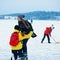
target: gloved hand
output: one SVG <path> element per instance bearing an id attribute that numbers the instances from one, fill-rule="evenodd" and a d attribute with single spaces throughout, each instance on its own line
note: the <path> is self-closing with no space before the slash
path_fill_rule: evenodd
<path id="1" fill-rule="evenodd" d="M 22 33 L 22 35 L 23 37 L 26 32 L 25 31 L 20 33 Z"/>
<path id="2" fill-rule="evenodd" d="M 36 33 L 33 32 L 32 36 L 30 37 L 35 38 L 37 36 Z"/>

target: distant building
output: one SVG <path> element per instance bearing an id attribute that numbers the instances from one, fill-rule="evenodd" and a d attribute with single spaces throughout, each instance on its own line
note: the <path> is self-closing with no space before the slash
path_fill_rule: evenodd
<path id="1" fill-rule="evenodd" d="M 17 18 L 17 16 L 4 16 L 4 19 L 11 19 L 16 20 Z"/>
<path id="2" fill-rule="evenodd" d="M 56 16 L 55 15 L 56 19 L 60 20 L 60 16 Z"/>

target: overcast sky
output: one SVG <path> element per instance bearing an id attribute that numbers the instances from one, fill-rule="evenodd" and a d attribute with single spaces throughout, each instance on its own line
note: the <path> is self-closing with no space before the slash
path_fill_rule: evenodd
<path id="1" fill-rule="evenodd" d="M 60 11 L 60 0 L 0 0 L 0 16 L 1 14 L 5 14 L 8 13 L 6 14 L 11 13 L 21 13 L 33 11 Z"/>

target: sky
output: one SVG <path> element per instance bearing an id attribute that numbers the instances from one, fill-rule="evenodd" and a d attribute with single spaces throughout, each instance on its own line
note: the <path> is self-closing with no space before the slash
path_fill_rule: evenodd
<path id="1" fill-rule="evenodd" d="M 15 13 L 24 13 L 34 11 L 60 11 L 60 0 L 0 0 L 0 16 L 2 14 Z"/>

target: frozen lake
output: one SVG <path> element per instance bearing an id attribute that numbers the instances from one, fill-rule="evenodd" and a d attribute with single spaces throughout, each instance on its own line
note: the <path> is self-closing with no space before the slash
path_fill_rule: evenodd
<path id="1" fill-rule="evenodd" d="M 43 33 L 45 29 L 47 26 L 51 26 L 53 24 L 55 28 L 52 32 L 52 37 L 56 40 L 54 41 L 60 42 L 60 30 L 59 25 L 60 27 L 60 21 L 44 21 L 40 20 L 42 21 L 38 20 L 34 20 L 32 24 L 34 31 L 37 35 L 37 37 L 35 38 L 30 38 L 27 44 L 28 50 L 28 56 L 29 60 L 60 60 L 60 43 L 55 43 L 51 37 L 51 44 L 48 44 L 47 41 L 47 37 L 45 40 L 43 44 L 41 44 L 41 41 L 43 37 Z M 9 39 L 14 27 L 14 25 L 18 24 L 17 20 L 0 20 L 0 60 L 10 60 L 11 55 L 11 51 L 9 50 L 11 50 L 9 44 Z"/>

